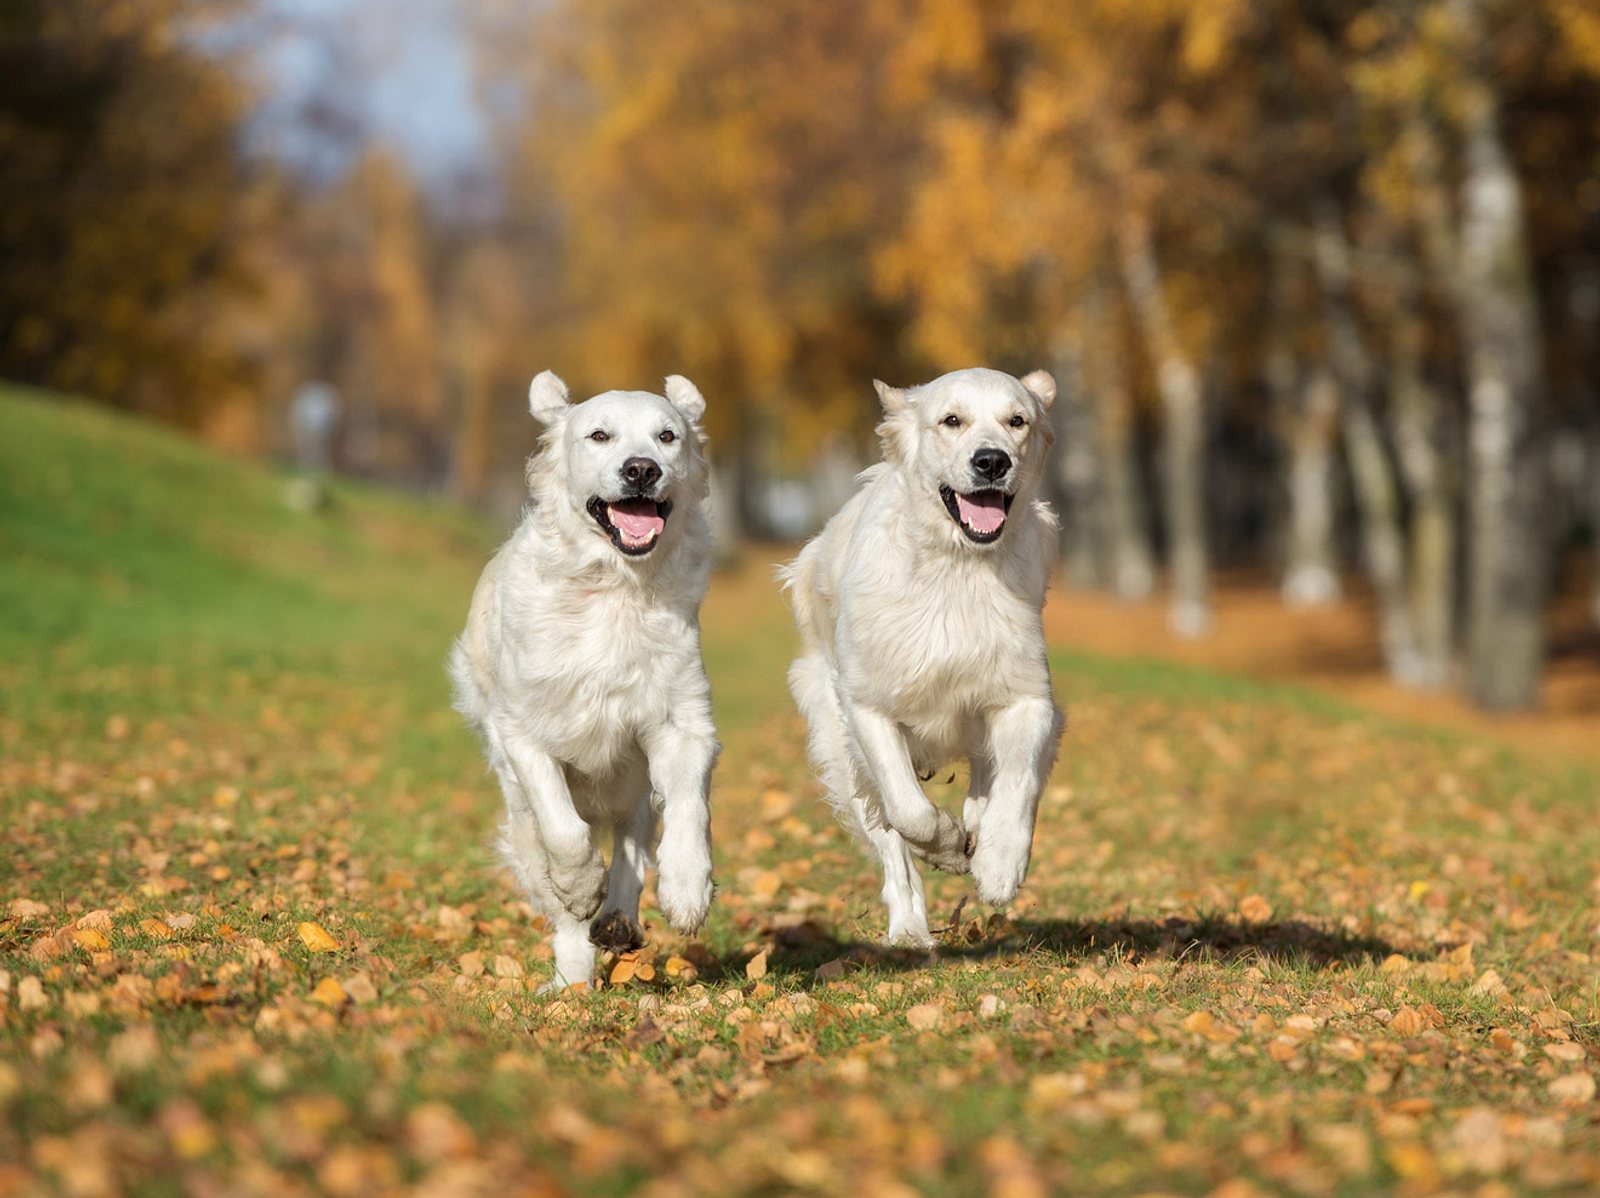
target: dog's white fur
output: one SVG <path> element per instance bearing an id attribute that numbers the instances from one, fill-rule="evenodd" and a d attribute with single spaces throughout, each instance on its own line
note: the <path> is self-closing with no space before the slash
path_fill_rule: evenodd
<path id="1" fill-rule="evenodd" d="M 951 872 L 972 872 L 981 899 L 998 905 L 1012 901 L 1027 873 L 1038 799 L 1054 761 L 1063 722 L 1053 699 L 1040 613 L 1057 549 L 1057 518 L 1037 493 L 1052 434 L 1047 411 L 1055 396 L 1054 380 L 1041 370 L 1020 379 L 993 370 L 967 368 L 907 391 L 876 383 L 886 416 L 879 428 L 885 460 L 862 473 L 859 490 L 784 572 L 804 647 L 789 671 L 790 688 L 810 727 L 810 753 L 840 820 L 869 843 L 883 865 L 889 943 L 931 944 L 923 887 L 913 855 Z M 941 486 L 960 494 L 996 488 L 1014 497 L 997 541 L 975 544 L 946 505 Z M 966 756 L 972 777 L 961 823 L 929 802 L 916 776 Z M 998 481 L 979 477 L 973 454 L 998 449 L 1010 457 L 1009 471 Z"/>
<path id="2" fill-rule="evenodd" d="M 699 642 L 698 613 L 712 561 L 711 539 L 703 510 L 709 480 L 700 425 L 705 405 L 699 391 L 681 375 L 666 380 L 665 394 L 611 391 L 574 406 L 561 379 L 545 371 L 530 386 L 530 410 L 546 431 L 527 469 L 531 500 L 517 529 L 485 568 L 473 596 L 468 622 L 449 659 L 457 707 L 480 732 L 507 804 L 500 849 L 534 904 L 554 925 L 555 975 L 548 988 L 592 981 L 596 946 L 637 947 L 640 896 L 660 813 L 658 903 L 671 925 L 687 934 L 702 925 L 712 897 L 708 788 L 718 748 Z M 621 473 L 626 461 L 651 459 L 662 471 L 648 497 L 673 504 L 652 550 L 642 556 L 628 556 L 588 508 L 593 500 L 620 502 L 630 490 Z M 614 839 L 609 875 L 595 840 L 608 830 Z"/>

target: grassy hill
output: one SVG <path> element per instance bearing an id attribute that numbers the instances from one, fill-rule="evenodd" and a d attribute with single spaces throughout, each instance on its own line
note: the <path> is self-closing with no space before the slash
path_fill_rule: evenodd
<path id="1" fill-rule="evenodd" d="M 218 458 L 164 431 L 44 396 L 0 391 L 0 813 L 8 833 L 0 903 L 0 1193 L 181 1194 L 990 1192 L 1289 1194 L 1577 1192 L 1600 1185 L 1600 1107 L 1595 1098 L 1600 835 L 1596 775 L 1377 720 L 1296 691 L 1175 668 L 1057 653 L 1057 680 L 1073 722 L 1041 812 L 1031 883 L 1010 913 L 978 909 L 965 878 L 929 880 L 947 942 L 936 959 L 881 952 L 877 879 L 818 803 L 782 678 L 792 635 L 764 562 L 716 582 L 702 621 L 725 750 L 715 784 L 719 901 L 703 937 L 686 943 L 650 916 L 650 945 L 598 993 L 536 999 L 549 950 L 487 850 L 499 801 L 471 739 L 449 711 L 441 663 L 494 534 L 462 512 L 340 484 L 323 512 L 290 511 L 279 473 Z"/>

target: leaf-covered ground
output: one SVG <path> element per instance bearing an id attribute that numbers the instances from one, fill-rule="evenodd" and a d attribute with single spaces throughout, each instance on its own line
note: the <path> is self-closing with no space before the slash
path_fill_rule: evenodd
<path id="1" fill-rule="evenodd" d="M 536 998 L 550 956 L 539 929 L 487 851 L 498 799 L 473 742 L 449 711 L 441 662 L 491 540 L 467 518 L 342 488 L 324 513 L 297 516 L 281 503 L 282 481 L 104 415 L 0 396 L 0 611 L 0 1194 L 247 1194 L 870 1193 L 1475 1194 L 1590 1191 L 1599 1185 L 1600 826 L 1595 773 L 1365 717 L 1301 693 L 1192 671 L 1061 654 L 1054 664 L 1072 725 L 1041 812 L 1031 882 L 1011 912 L 978 908 L 965 878 L 930 882 L 947 944 L 935 957 L 881 952 L 877 878 L 818 802 L 782 679 L 791 633 L 764 566 L 718 582 L 703 620 L 725 749 L 714 792 L 720 898 L 703 937 L 677 938 L 648 910 L 650 943 L 597 992 Z"/>

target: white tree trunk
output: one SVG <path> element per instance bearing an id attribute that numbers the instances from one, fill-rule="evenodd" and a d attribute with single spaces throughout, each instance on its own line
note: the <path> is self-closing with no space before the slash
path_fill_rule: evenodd
<path id="1" fill-rule="evenodd" d="M 1535 703 L 1545 655 L 1544 609 L 1548 585 L 1549 547 L 1544 521 L 1547 505 L 1545 472 L 1541 468 L 1542 367 L 1539 322 L 1527 254 L 1520 182 L 1502 141 L 1495 99 L 1485 72 L 1477 73 L 1461 109 L 1465 147 L 1459 247 L 1459 306 L 1469 385 L 1468 486 L 1469 517 L 1467 666 L 1469 691 L 1478 704 L 1490 710 L 1526 709 Z M 1467 26 L 1467 45 L 1479 45 L 1483 36 L 1476 2 L 1464 0 L 1455 6 Z"/>
<path id="2" fill-rule="evenodd" d="M 1204 461 L 1205 439 L 1203 398 L 1200 375 L 1180 343 L 1163 293 L 1149 223 L 1141 214 L 1128 212 L 1119 224 L 1124 278 L 1133 308 L 1152 356 L 1165 419 L 1163 432 L 1164 496 L 1171 594 L 1168 625 L 1179 636 L 1196 637 L 1210 630 L 1212 619 L 1205 513 Z"/>
<path id="3" fill-rule="evenodd" d="M 1393 427 L 1400 468 L 1410 502 L 1410 597 L 1418 658 L 1417 684 L 1427 689 L 1441 689 L 1450 683 L 1454 664 L 1457 536 L 1456 500 L 1458 484 L 1449 447 L 1454 441 L 1442 400 L 1427 378 L 1423 357 L 1424 325 L 1417 308 L 1420 297 L 1407 286 L 1395 306 L 1391 388 Z"/>
<path id="4" fill-rule="evenodd" d="M 1049 413 L 1057 439 L 1054 461 L 1053 494 L 1061 524 L 1061 557 L 1064 576 L 1070 585 L 1085 589 L 1098 587 L 1105 581 L 1102 566 L 1104 555 L 1100 533 L 1104 523 L 1101 510 L 1104 501 L 1092 398 L 1084 384 L 1080 336 L 1065 337 L 1054 361 L 1058 395 Z"/>
<path id="5" fill-rule="evenodd" d="M 1406 563 L 1399 493 L 1381 431 L 1371 407 L 1373 369 L 1357 323 L 1351 293 L 1350 247 L 1336 207 L 1328 200 L 1319 205 L 1314 220 L 1314 253 L 1323 293 L 1331 363 L 1341 391 L 1341 426 L 1361 523 L 1364 558 L 1377 601 L 1383 654 L 1391 676 L 1402 684 L 1417 685 L 1421 672 L 1406 590 Z"/>
<path id="6" fill-rule="evenodd" d="M 1110 317 L 1104 287 L 1097 281 L 1091 288 L 1085 302 L 1086 351 L 1083 363 L 1097 418 L 1105 548 L 1110 587 L 1117 598 L 1135 602 L 1149 597 L 1155 587 L 1155 567 L 1138 468 L 1133 399 L 1127 376 L 1121 322 Z"/>
<path id="7" fill-rule="evenodd" d="M 1275 304 L 1278 316 L 1270 330 L 1265 372 L 1288 454 L 1285 491 L 1287 502 L 1282 593 L 1285 604 L 1294 608 L 1320 607 L 1335 602 L 1340 596 L 1334 539 L 1334 444 L 1338 415 L 1337 384 L 1323 362 L 1316 362 L 1309 370 L 1300 370 L 1286 324 L 1289 301 L 1279 286 Z"/>

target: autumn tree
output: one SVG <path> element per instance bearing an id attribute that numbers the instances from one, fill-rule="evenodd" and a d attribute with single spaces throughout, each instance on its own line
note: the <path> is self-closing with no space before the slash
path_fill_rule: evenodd
<path id="1" fill-rule="evenodd" d="M 226 18 L 232 6 L 173 0 L 134 4 L 121 0 L 16 0 L 0 13 L 0 153 L 7 177 L 0 191 L 0 373 L 197 424 L 210 395 L 236 378 L 243 364 L 210 320 L 222 302 L 240 292 L 248 282 L 236 248 L 250 216 L 254 179 L 238 148 L 237 132 L 248 100 L 223 60 L 199 46 L 206 29 Z"/>

